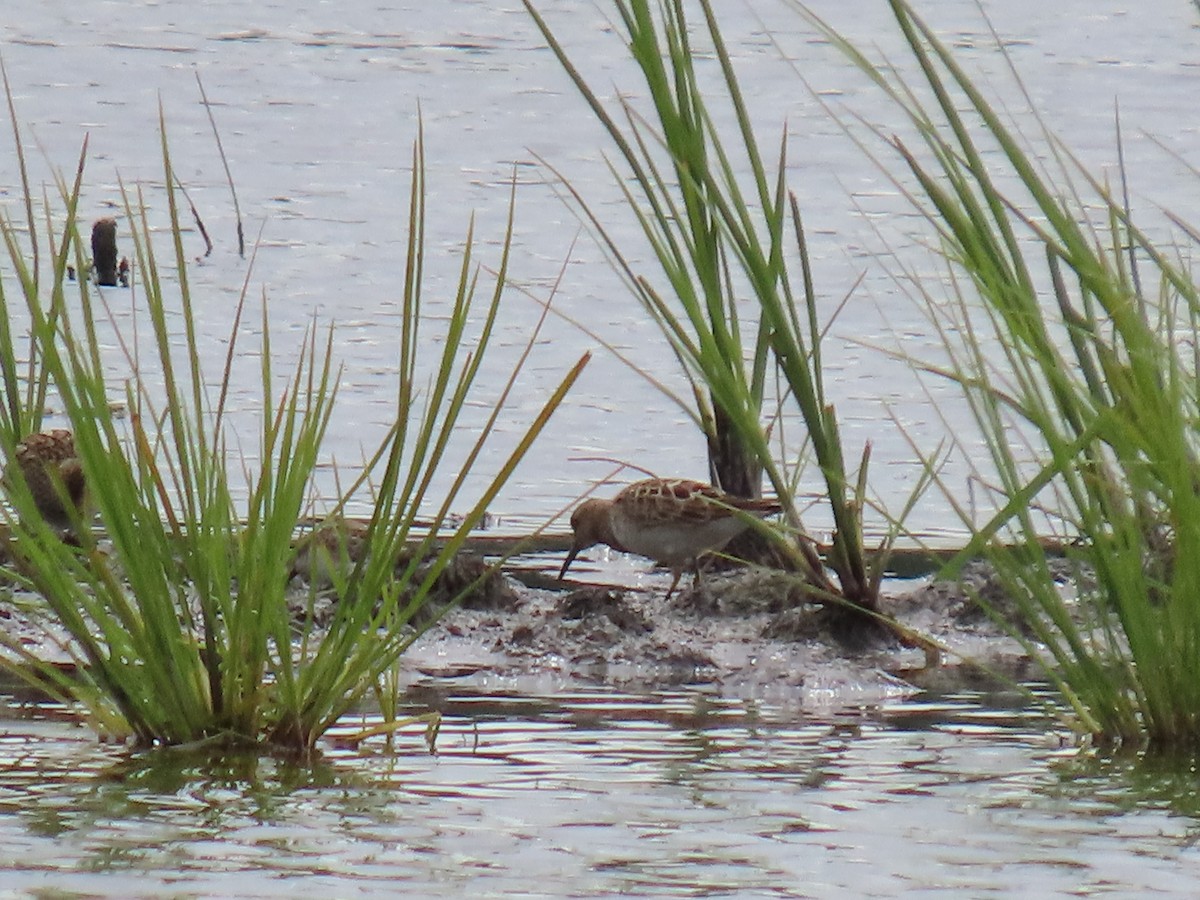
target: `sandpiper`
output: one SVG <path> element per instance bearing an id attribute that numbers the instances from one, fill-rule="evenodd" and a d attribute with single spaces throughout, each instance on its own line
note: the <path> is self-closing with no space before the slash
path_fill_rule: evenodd
<path id="1" fill-rule="evenodd" d="M 719 549 L 750 526 L 740 512 L 761 518 L 779 512 L 781 505 L 774 499 L 748 499 L 731 496 L 710 485 L 692 480 L 651 478 L 629 485 L 610 500 L 594 498 L 586 500 L 575 509 L 571 517 L 575 540 L 559 574 L 562 580 L 578 552 L 601 542 L 615 549 L 648 557 L 672 569 L 674 578 L 666 596 L 669 600 L 679 582 L 684 566 L 690 564 L 699 579 L 697 558 L 705 552 Z"/>
<path id="2" fill-rule="evenodd" d="M 72 432 L 64 429 L 56 429 L 28 435 L 17 444 L 13 458 L 6 467 L 3 479 L 6 484 L 10 482 L 10 471 L 15 464 L 20 469 L 37 508 L 47 523 L 61 532 L 70 532 L 84 508 L 86 489 L 82 466 L 76 455 Z"/>
<path id="3" fill-rule="evenodd" d="M 348 520 L 336 515 L 325 521 L 295 542 L 296 555 L 291 567 L 291 576 L 298 575 L 310 583 L 323 587 L 332 587 L 338 578 L 347 578 L 366 550 L 367 522 Z"/>

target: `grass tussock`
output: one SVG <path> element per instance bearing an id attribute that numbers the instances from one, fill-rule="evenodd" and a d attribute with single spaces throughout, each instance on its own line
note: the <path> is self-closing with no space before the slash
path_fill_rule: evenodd
<path id="1" fill-rule="evenodd" d="M 286 591 L 296 564 L 298 524 L 312 499 L 313 477 L 336 405 L 338 372 L 332 360 L 333 332 L 310 327 L 294 366 L 278 372 L 264 307 L 258 359 L 262 414 L 255 469 L 247 466 L 244 492 L 230 483 L 229 388 L 238 357 L 245 292 L 230 331 L 224 368 L 212 388 L 198 349 L 197 308 L 189 285 L 174 173 L 163 127 L 162 156 L 174 278 L 167 278 L 153 243 L 150 211 L 139 192 L 126 193 L 125 219 L 132 224 L 134 295 L 152 335 L 162 385 L 148 384 L 129 350 L 127 375 L 115 387 L 101 359 L 99 329 L 107 315 L 104 293 L 83 278 L 71 289 L 66 268 L 87 271 L 77 214 L 86 143 L 73 184 L 62 184 L 63 230 L 46 230 L 50 277 L 38 277 L 38 262 L 27 263 L 26 241 L 38 240 L 32 213 L 25 236 L 9 221 L 0 225 L 32 335 L 27 353 L 8 329 L 0 334 L 0 362 L 5 388 L 0 435 L 10 459 L 21 436 L 39 428 L 46 394 L 53 391 L 70 423 L 90 502 L 73 523 L 75 542 L 66 542 L 45 522 L 20 470 L 10 466 L 11 546 L 19 570 L 71 636 L 65 650 L 78 665 L 70 672 L 42 663 L 15 638 L 4 635 L 0 663 L 88 712 L 97 730 L 151 746 L 225 742 L 309 753 L 325 731 L 372 690 L 385 695 L 399 658 L 420 632 L 412 619 L 587 361 L 586 355 L 568 372 L 509 453 L 501 457 L 479 497 L 463 496 L 467 475 L 479 467 L 528 349 L 514 369 L 445 497 L 429 493 L 461 413 L 474 391 L 501 303 L 512 228 L 511 213 L 495 287 L 482 298 L 468 232 L 457 291 L 436 320 L 424 314 L 423 279 L 425 217 L 423 141 L 414 144 L 398 354 L 394 423 L 342 503 L 369 481 L 377 502 L 354 558 L 333 548 L 343 566 L 332 566 L 337 611 L 322 631 L 295 614 Z M 433 506 L 435 515 L 418 526 L 417 511 Z M 89 525 L 92 510 L 100 523 L 98 535 Z"/>
<path id="2" fill-rule="evenodd" d="M 1030 627 L 1027 645 L 1062 691 L 1081 729 L 1104 741 L 1167 749 L 1200 745 L 1200 689 L 1194 677 L 1200 655 L 1200 451 L 1196 441 L 1200 413 L 1200 292 L 1184 247 L 1153 238 L 1136 222 L 1125 183 L 1114 186 L 1091 177 L 1043 123 L 1037 145 L 1024 141 L 906 0 L 889 0 L 919 74 L 906 82 L 894 66 L 878 66 L 809 12 L 809 18 L 908 115 L 916 141 L 883 135 L 896 155 L 882 162 L 935 230 L 952 275 L 950 297 L 923 285 L 931 327 L 942 337 L 950 362 L 918 365 L 961 386 L 990 452 L 992 470 L 977 477 L 991 488 L 992 515 L 980 525 L 950 485 L 944 488 L 975 536 L 959 559 L 983 553 L 994 563 L 1019 606 L 1020 624 Z M 1049 531 L 1062 539 L 1074 564 L 1076 601 L 1057 584 L 1039 540 Z M 1193 242 L 1197 231 L 1171 216 Z"/>
<path id="3" fill-rule="evenodd" d="M 777 534 L 814 596 L 842 609 L 877 617 L 881 581 L 900 522 L 892 518 L 877 553 L 867 553 L 862 514 L 872 504 L 867 492 L 870 445 L 848 455 L 824 381 L 821 345 L 831 323 L 823 320 L 811 271 L 800 208 L 787 183 L 786 131 L 768 153 L 761 148 L 712 2 L 699 0 L 693 22 L 683 0 L 614 0 L 617 26 L 641 75 L 649 101 L 644 106 L 622 97 L 610 105 L 587 81 L 532 0 L 524 1 L 542 34 L 617 149 L 610 166 L 658 263 L 657 275 L 639 269 L 583 195 L 560 172 L 554 172 L 628 286 L 661 330 L 693 387 L 694 417 L 706 439 L 714 482 L 739 496 L 758 497 L 764 473 L 785 508 L 786 526 Z M 829 551 L 823 557 L 805 531 L 795 496 L 805 461 L 816 458 L 834 525 Z M 765 409 L 772 389 L 782 405 L 793 407 L 806 431 L 800 446 L 786 446 L 781 411 Z M 708 81 L 697 72 L 697 54 L 715 58 L 718 76 Z M 712 111 L 718 107 L 735 125 L 723 130 Z M 928 486 L 923 481 L 914 491 L 913 500 Z"/>

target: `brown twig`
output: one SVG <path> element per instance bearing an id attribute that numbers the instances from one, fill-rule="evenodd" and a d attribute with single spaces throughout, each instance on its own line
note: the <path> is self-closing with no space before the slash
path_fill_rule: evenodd
<path id="1" fill-rule="evenodd" d="M 621 459 L 603 456 L 582 456 L 578 457 L 570 457 L 568 461 L 573 462 L 607 462 L 621 467 L 618 472 L 622 469 L 631 469 L 641 473 L 650 478 L 658 477 L 655 473 L 645 468 Z"/>
<path id="2" fill-rule="evenodd" d="M 228 162 L 212 111 L 210 103 L 205 92 L 199 72 L 195 73 L 202 100 L 211 125 L 221 160 L 224 167 L 234 206 L 237 227 L 238 247 L 239 256 L 245 258 L 245 241 L 241 213 L 234 183 Z"/>
<path id="3" fill-rule="evenodd" d="M 198 229 L 205 241 L 206 247 L 205 257 L 210 256 L 214 245 L 200 216 L 196 207 L 186 189 L 177 176 L 175 176 L 176 185 L 186 200 Z"/>

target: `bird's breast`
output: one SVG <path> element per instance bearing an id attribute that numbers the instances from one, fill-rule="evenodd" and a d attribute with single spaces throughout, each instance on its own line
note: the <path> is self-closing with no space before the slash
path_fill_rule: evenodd
<path id="1" fill-rule="evenodd" d="M 675 564 L 688 562 L 706 551 L 718 549 L 747 527 L 742 521 L 732 516 L 703 521 L 685 520 L 674 522 L 656 522 L 642 521 L 617 513 L 611 517 L 613 536 L 627 551 L 651 558 L 663 563 Z"/>

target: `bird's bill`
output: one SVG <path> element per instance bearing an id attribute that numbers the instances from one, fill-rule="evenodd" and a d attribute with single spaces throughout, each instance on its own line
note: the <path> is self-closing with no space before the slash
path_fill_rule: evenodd
<path id="1" fill-rule="evenodd" d="M 580 548 L 573 547 L 568 554 L 562 566 L 558 577 L 560 581 L 564 579 L 569 567 L 577 556 Z"/>

